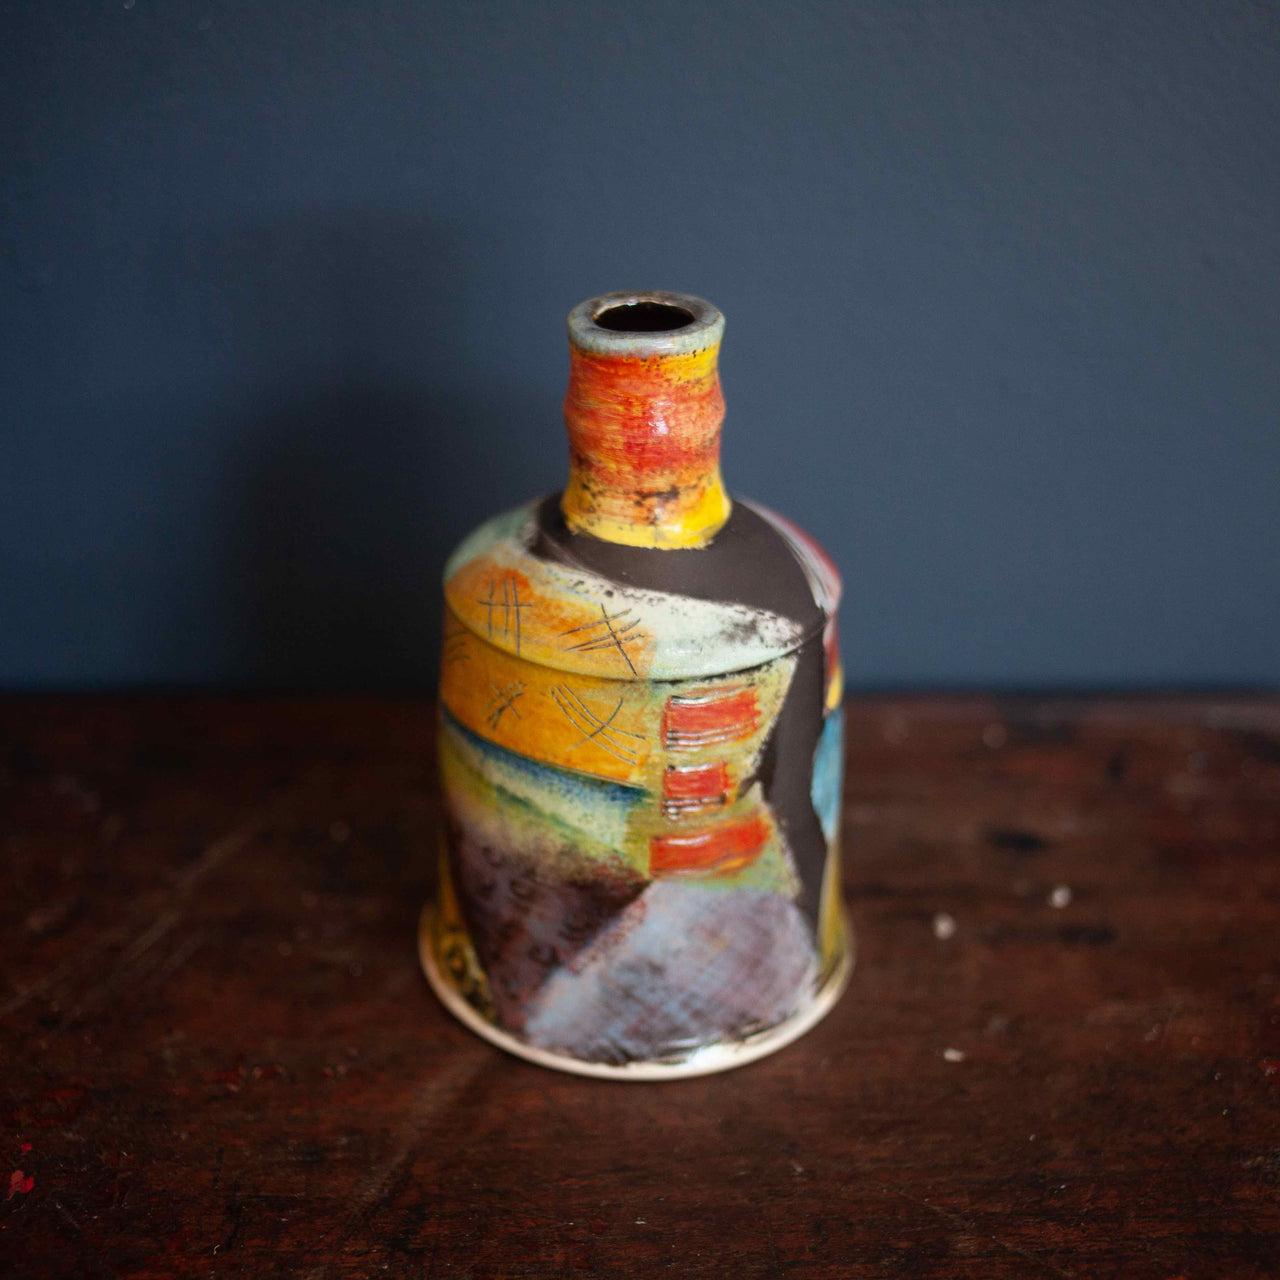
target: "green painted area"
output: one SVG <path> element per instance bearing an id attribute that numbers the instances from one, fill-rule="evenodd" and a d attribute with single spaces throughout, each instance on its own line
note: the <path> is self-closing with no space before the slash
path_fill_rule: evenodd
<path id="1" fill-rule="evenodd" d="M 560 770 L 493 746 L 447 717 L 440 728 L 441 764 L 449 800 L 475 837 L 503 848 L 527 850 L 554 863 L 569 857 L 616 864 L 620 859 L 642 876 L 647 876 L 649 832 L 658 830 L 654 798 L 644 792 Z M 705 888 L 720 890 L 748 889 L 794 897 L 799 889 L 798 877 L 780 836 L 776 836 L 753 863 L 729 875 L 690 878 Z M 749 793 L 749 799 L 764 807 L 758 782 Z"/>
<path id="2" fill-rule="evenodd" d="M 644 791 L 554 768 L 501 748 L 478 737 L 449 717 L 443 722 L 442 737 L 478 782 L 486 785 L 494 794 L 520 803 L 574 840 L 582 840 L 584 854 L 597 846 L 612 856 L 622 854 L 642 872 L 647 872 L 647 860 L 626 849 L 634 811 L 649 798 Z"/>
<path id="3" fill-rule="evenodd" d="M 644 876 L 648 865 L 629 853 L 622 842 L 609 842 L 571 819 L 549 811 L 543 806 L 550 798 L 551 792 L 537 793 L 521 785 L 524 795 L 513 791 L 475 767 L 475 758 L 459 735 L 444 727 L 440 735 L 440 764 L 449 805 L 474 838 L 501 849 L 526 851 L 552 866 L 589 860 L 615 864 L 622 861 Z M 580 810 L 575 816 L 589 821 L 591 816 Z M 512 774 L 505 781 L 516 781 Z"/>

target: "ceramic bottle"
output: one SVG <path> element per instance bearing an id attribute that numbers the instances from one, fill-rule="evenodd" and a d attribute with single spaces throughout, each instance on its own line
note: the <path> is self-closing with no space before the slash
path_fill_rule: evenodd
<path id="1" fill-rule="evenodd" d="M 828 557 L 796 524 L 724 490 L 719 462 L 723 402 L 717 368 L 724 317 L 701 298 L 669 293 L 619 293 L 584 301 L 569 314 L 570 374 L 565 407 L 571 465 L 565 490 L 489 520 L 462 543 L 446 566 L 439 744 L 445 813 L 438 894 L 423 914 L 419 951 L 438 997 L 469 1027 L 513 1053 L 560 1069 L 615 1078 L 652 1079 L 719 1071 L 780 1048 L 821 1018 L 842 990 L 853 960 L 838 887 L 842 677 L 835 631 L 840 582 Z"/>

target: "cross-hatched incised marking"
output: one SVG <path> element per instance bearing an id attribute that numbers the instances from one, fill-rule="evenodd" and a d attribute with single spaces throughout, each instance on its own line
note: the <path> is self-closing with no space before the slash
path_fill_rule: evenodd
<path id="1" fill-rule="evenodd" d="M 486 719 L 491 729 L 497 728 L 505 712 L 509 710 L 517 720 L 522 718 L 514 703 L 525 693 L 525 683 L 516 679 L 500 689 L 491 680 L 489 684 L 493 694 L 486 710 Z"/>
<path id="2" fill-rule="evenodd" d="M 561 638 L 584 632 L 588 633 L 583 639 L 565 645 L 564 650 L 587 652 L 614 647 L 622 657 L 633 675 L 638 674 L 625 647 L 627 643 L 640 638 L 639 634 L 632 634 L 639 623 L 639 618 L 633 618 L 619 626 L 614 624 L 629 617 L 632 610 L 628 609 L 609 615 L 602 603 L 600 609 L 602 616 L 600 620 L 585 623 L 561 633 Z"/>
<path id="3" fill-rule="evenodd" d="M 490 578 L 487 598 L 476 597 L 475 602 L 485 608 L 488 639 L 493 640 L 495 627 L 495 613 L 500 614 L 501 636 L 506 641 L 514 631 L 515 652 L 519 655 L 521 647 L 522 635 L 521 611 L 532 606 L 532 602 L 520 600 L 518 582 L 513 574 L 504 574 L 502 578 L 502 598 L 497 597 L 497 578 Z"/>
<path id="4" fill-rule="evenodd" d="M 566 685 L 551 687 L 550 693 L 559 708 L 569 721 L 583 736 L 569 748 L 570 752 L 589 741 L 625 763 L 633 765 L 639 761 L 638 751 L 624 739 L 642 742 L 644 736 L 617 727 L 613 723 L 622 707 L 623 699 L 619 698 L 613 708 L 604 719 L 590 709 L 580 696 Z"/>
<path id="5" fill-rule="evenodd" d="M 445 637 L 443 644 L 443 660 L 445 666 L 450 666 L 458 662 L 466 662 L 471 656 L 467 642 L 468 636 L 465 631 L 459 630 Z"/>

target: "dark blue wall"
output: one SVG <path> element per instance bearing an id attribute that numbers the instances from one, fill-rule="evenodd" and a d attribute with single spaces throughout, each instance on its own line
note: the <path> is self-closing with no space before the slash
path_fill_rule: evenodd
<path id="1" fill-rule="evenodd" d="M 563 313 L 585 295 L 656 286 L 707 295 L 727 313 L 725 471 L 730 486 L 795 516 L 828 543 L 846 573 L 845 649 L 852 681 L 864 684 L 1158 684 L 1280 681 L 1280 19 L 1276 5 L 1081 0 L 1070 4 L 412 3 L 407 0 L 33 0 L 7 8 L 0 43 L 0 439 L 0 682 L 12 686 L 209 682 L 366 686 L 429 685 L 435 677 L 438 575 L 445 551 L 477 518 L 562 480 Z"/>

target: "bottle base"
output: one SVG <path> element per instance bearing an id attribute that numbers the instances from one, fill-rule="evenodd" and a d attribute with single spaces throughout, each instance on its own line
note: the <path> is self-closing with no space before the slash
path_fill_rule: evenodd
<path id="1" fill-rule="evenodd" d="M 434 902 L 429 902 L 423 910 L 418 936 L 420 961 L 430 986 L 445 1008 L 470 1030 L 501 1049 L 541 1066 L 579 1075 L 612 1080 L 647 1082 L 680 1079 L 715 1073 L 745 1065 L 786 1047 L 818 1023 L 832 1008 L 846 988 L 854 966 L 853 931 L 842 911 L 843 944 L 840 957 L 805 1006 L 782 1022 L 739 1041 L 707 1045 L 679 1058 L 633 1062 L 617 1065 L 588 1061 L 531 1046 L 492 1024 L 467 1002 L 439 969 L 431 944 Z"/>

